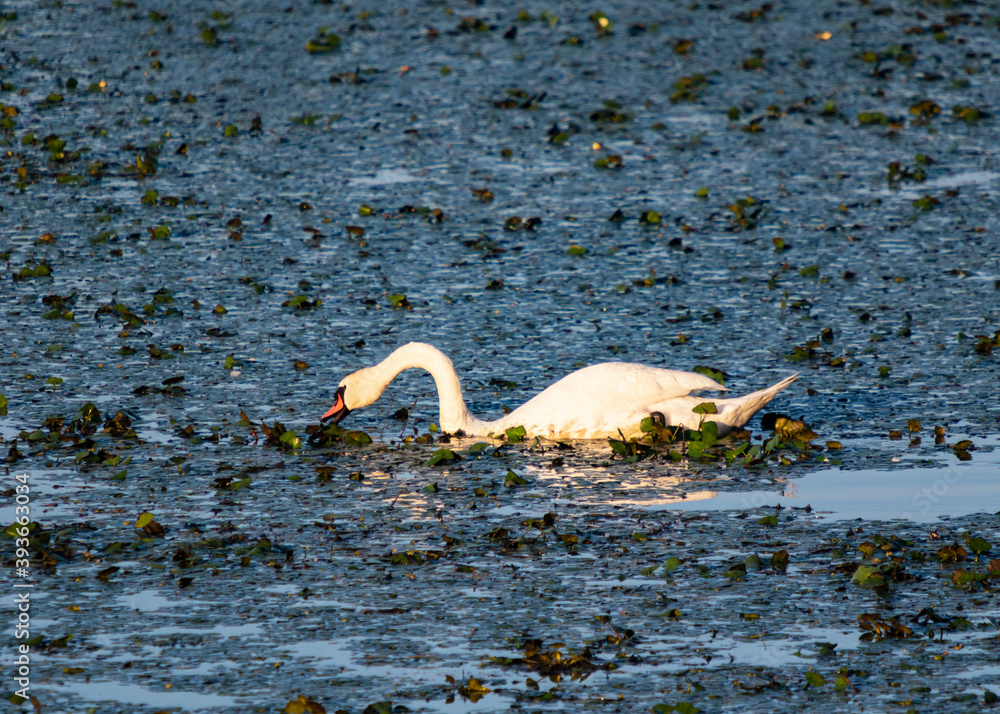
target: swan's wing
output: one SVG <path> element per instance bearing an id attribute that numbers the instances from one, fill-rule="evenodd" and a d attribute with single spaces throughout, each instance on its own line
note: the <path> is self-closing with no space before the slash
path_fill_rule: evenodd
<path id="1" fill-rule="evenodd" d="M 497 431 L 522 424 L 530 433 L 551 438 L 582 438 L 587 439 L 617 436 L 621 429 L 637 433 L 639 422 L 653 411 L 652 405 L 677 400 L 700 402 L 699 398 L 686 396 L 697 390 L 726 390 L 723 386 L 703 375 L 663 369 L 628 363 L 604 363 L 579 370 L 557 382 L 502 419 L 488 425 Z"/>
<path id="2" fill-rule="evenodd" d="M 727 390 L 722 385 L 701 374 L 656 368 L 638 364 L 615 362 L 595 365 L 579 370 L 558 381 L 517 409 L 510 416 L 533 421 L 537 418 L 558 422 L 569 421 L 578 418 L 591 421 L 601 415 L 624 411 L 640 413 L 651 405 L 687 395 L 696 390 Z"/>
<path id="3" fill-rule="evenodd" d="M 586 384 L 597 387 L 601 401 L 614 407 L 643 407 L 675 398 L 686 396 L 692 392 L 701 390 L 726 391 L 725 387 L 705 375 L 689 372 L 665 369 L 630 363 L 605 363 L 586 368 L 574 373 L 555 385 L 574 390 Z"/>

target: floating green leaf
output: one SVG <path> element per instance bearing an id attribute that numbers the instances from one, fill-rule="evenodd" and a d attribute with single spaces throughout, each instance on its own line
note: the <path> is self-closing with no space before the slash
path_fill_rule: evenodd
<path id="1" fill-rule="evenodd" d="M 527 485 L 531 482 L 518 475 L 513 470 L 508 470 L 505 477 L 504 486 L 509 488 L 518 486 Z"/>
<path id="2" fill-rule="evenodd" d="M 519 426 L 509 428 L 504 431 L 508 442 L 511 443 L 518 443 L 522 441 L 526 435 L 526 431 L 524 427 L 519 425 Z"/>
<path id="3" fill-rule="evenodd" d="M 909 107 L 910 113 L 916 116 L 924 118 L 929 118 L 941 113 L 941 106 L 929 99 L 925 99 L 915 103 Z"/>
<path id="4" fill-rule="evenodd" d="M 958 105 L 954 105 L 952 111 L 954 116 L 971 124 L 988 115 L 987 113 L 973 107 Z"/>
<path id="5" fill-rule="evenodd" d="M 825 678 L 819 673 L 810 670 L 810 671 L 805 672 L 804 676 L 809 687 L 820 687 L 826 684 Z"/>
<path id="6" fill-rule="evenodd" d="M 870 565 L 860 565 L 852 577 L 852 583 L 864 588 L 874 588 L 883 587 L 886 583 L 885 579 L 881 570 L 878 566 Z"/>
<path id="7" fill-rule="evenodd" d="M 861 125 L 884 125 L 889 123 L 889 119 L 883 112 L 863 112 L 858 115 L 858 120 Z"/>
<path id="8" fill-rule="evenodd" d="M 316 37 L 308 41 L 305 46 L 306 51 L 312 54 L 323 54 L 332 52 L 339 48 L 341 43 L 341 39 L 337 34 L 327 31 L 327 27 L 320 27 Z"/>
<path id="9" fill-rule="evenodd" d="M 688 76 L 683 76 L 672 84 L 675 91 L 669 96 L 672 103 L 687 102 L 693 102 L 698 100 L 702 88 L 708 84 L 708 80 L 704 74 L 699 73 Z"/>
<path id="10" fill-rule="evenodd" d="M 654 714 L 668 714 L 672 713 L 679 714 L 698 714 L 701 710 L 690 702 L 680 701 L 674 704 L 656 704 L 649 710 Z"/>
<path id="11" fill-rule="evenodd" d="M 724 386 L 725 384 L 726 373 L 720 370 L 710 367 L 701 365 L 697 365 L 692 370 L 692 371 L 706 376 Z"/>
<path id="12" fill-rule="evenodd" d="M 622 155 L 610 155 L 605 157 L 595 160 L 594 164 L 595 168 L 604 169 L 621 169 L 623 165 Z"/>
<path id="13" fill-rule="evenodd" d="M 345 446 L 364 446 L 372 443 L 372 439 L 366 432 L 360 431 L 350 431 L 343 434 Z"/>
<path id="14" fill-rule="evenodd" d="M 279 442 L 289 449 L 294 449 L 301 448 L 302 443 L 301 440 L 294 431 L 288 430 L 283 433 L 279 438 Z"/>
<path id="15" fill-rule="evenodd" d="M 974 553 L 978 556 L 987 553 L 991 552 L 991 543 L 980 537 L 973 537 L 968 540 L 967 544 L 970 551 Z"/>
<path id="16" fill-rule="evenodd" d="M 774 553 L 771 558 L 770 564 L 775 570 L 786 571 L 789 561 L 788 551 L 783 549 Z"/>
<path id="17" fill-rule="evenodd" d="M 458 460 L 461 458 L 450 450 L 445 448 L 441 448 L 434 452 L 430 459 L 424 462 L 424 466 L 431 467 L 436 466 L 440 464 L 447 465 L 454 461 Z"/>

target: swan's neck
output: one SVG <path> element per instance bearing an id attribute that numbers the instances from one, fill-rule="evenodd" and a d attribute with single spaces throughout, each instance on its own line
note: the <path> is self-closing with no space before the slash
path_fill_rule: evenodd
<path id="1" fill-rule="evenodd" d="M 479 421 L 470 416 L 462 395 L 460 382 L 452 363 L 449 358 L 433 346 L 414 342 L 400 347 L 375 368 L 386 387 L 402 371 L 413 368 L 423 369 L 431 374 L 435 381 L 438 393 L 440 409 L 440 426 L 443 431 L 450 432 L 461 430 L 471 433 L 476 433 Z"/>

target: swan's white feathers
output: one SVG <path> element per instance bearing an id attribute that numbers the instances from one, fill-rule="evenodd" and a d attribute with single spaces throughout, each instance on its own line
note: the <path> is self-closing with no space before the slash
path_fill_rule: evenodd
<path id="1" fill-rule="evenodd" d="M 616 437 L 621 433 L 627 438 L 640 435 L 639 423 L 653 412 L 663 413 L 667 424 L 697 429 L 705 419 L 717 422 L 720 435 L 743 425 L 778 393 L 797 379 L 793 375 L 772 386 L 745 396 L 727 399 L 710 396 L 691 396 L 692 392 L 728 390 L 705 375 L 621 362 L 602 363 L 581 369 L 563 378 L 503 418 L 489 423 L 472 417 L 465 406 L 458 378 L 450 360 L 433 346 L 411 342 L 398 349 L 378 365 L 360 370 L 342 380 L 341 385 L 347 387 L 343 398 L 350 409 L 366 406 L 377 399 L 396 375 L 408 368 L 426 369 L 434 378 L 439 392 L 441 429 L 450 432 L 461 430 L 470 435 L 501 434 L 510 427 L 523 426 L 528 435 L 557 439 L 590 439 Z M 707 417 L 693 413 L 692 408 L 707 401 L 715 403 L 718 413 Z"/>
<path id="2" fill-rule="evenodd" d="M 660 405 L 685 396 L 696 390 L 726 390 L 723 386 L 701 374 L 662 369 L 633 363 L 611 362 L 586 367 L 561 379 L 500 420 L 504 429 L 521 424 L 530 433 L 558 438 L 601 438 L 606 435 L 616 435 L 619 429 L 638 429 L 639 423 Z M 709 399 L 695 399 L 696 404 Z"/>

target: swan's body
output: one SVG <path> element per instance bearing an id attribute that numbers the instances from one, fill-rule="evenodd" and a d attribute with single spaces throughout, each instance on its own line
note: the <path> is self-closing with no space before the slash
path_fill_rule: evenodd
<path id="1" fill-rule="evenodd" d="M 511 413 L 496 421 L 481 421 L 470 414 L 463 399 L 459 379 L 449 358 L 433 346 L 414 342 L 400 347 L 379 364 L 356 372 L 343 379 L 337 391 L 337 402 L 322 418 L 340 422 L 351 410 L 373 404 L 401 371 L 413 368 L 424 369 L 432 375 L 437 385 L 440 404 L 440 428 L 451 434 L 460 430 L 471 436 L 501 435 L 508 428 L 523 426 L 528 436 L 537 436 L 553 439 L 591 439 L 641 436 L 640 421 L 656 412 L 662 414 L 666 425 L 698 429 L 703 421 L 716 421 L 720 435 L 742 426 L 777 394 L 797 378 L 793 375 L 770 387 L 738 398 L 714 399 L 689 396 L 692 391 L 704 390 L 727 391 L 725 387 L 701 374 L 657 368 L 633 363 L 613 362 L 594 365 L 572 373 L 555 383 Z M 692 412 L 693 407 L 711 400 L 719 413 L 706 416 Z"/>

